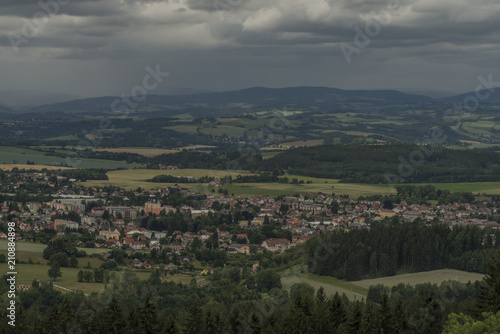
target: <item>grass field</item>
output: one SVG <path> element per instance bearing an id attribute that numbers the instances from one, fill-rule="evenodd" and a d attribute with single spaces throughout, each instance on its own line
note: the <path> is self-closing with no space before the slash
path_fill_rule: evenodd
<path id="1" fill-rule="evenodd" d="M 285 147 L 289 148 L 293 146 L 296 147 L 302 147 L 307 146 L 305 147 L 323 145 L 324 143 L 324 139 L 315 139 L 313 140 L 308 140 L 304 141 L 300 140 L 301 141 L 287 142 L 279 144 L 280 145 L 283 147 Z"/>
<path id="2" fill-rule="evenodd" d="M 412 273 L 380 278 L 357 281 L 351 282 L 353 284 L 366 289 L 370 286 L 380 284 L 390 287 L 394 286 L 400 283 L 415 285 L 421 283 L 425 283 L 429 282 L 433 284 L 440 284 L 444 281 L 451 280 L 458 281 L 464 283 L 482 281 L 484 274 L 474 273 L 451 269 L 442 269 L 440 270 L 436 270 L 424 272 Z"/>
<path id="3" fill-rule="evenodd" d="M 16 242 L 16 264 L 15 269 L 17 273 L 16 278 L 17 284 L 26 284 L 30 285 L 34 278 L 44 281 L 54 281 L 48 277 L 48 271 L 49 267 L 46 260 L 42 257 L 43 250 L 46 248 L 46 245 L 34 243 L 20 242 Z M 99 259 L 89 256 L 82 258 L 78 258 L 79 264 L 77 268 L 61 268 L 62 276 L 53 283 L 71 290 L 79 290 L 87 293 L 103 291 L 105 287 L 105 283 L 85 283 L 77 282 L 77 275 L 80 270 L 88 268 L 89 263 L 91 269 L 100 267 L 103 262 Z M 184 284 L 189 284 L 193 278 L 189 275 L 177 274 L 172 276 L 168 276 L 165 280 L 169 281 L 180 282 Z M 151 273 L 150 271 L 132 271 L 141 281 L 149 278 Z M 0 240 L 0 254 L 5 254 L 7 257 L 7 240 Z M 106 252 L 108 249 L 100 249 L 78 248 L 84 250 L 89 254 Z M 6 263 L 0 263 L 0 270 L 3 274 L 9 271 Z M 29 259 L 33 260 L 33 264 L 28 264 Z M 200 282 L 204 279 L 196 278 Z"/>
<path id="4" fill-rule="evenodd" d="M 337 194 L 349 194 L 350 196 L 357 197 L 361 195 L 376 194 L 380 193 L 387 194 L 395 192 L 394 189 L 386 185 L 375 185 L 357 184 L 339 183 L 337 180 L 289 175 L 289 179 L 296 177 L 300 180 L 309 181 L 314 183 L 300 185 L 276 183 L 258 183 L 238 184 L 234 183 L 227 186 L 226 189 L 237 196 L 270 195 L 274 196 L 297 193 L 305 193 L 309 192 L 313 193 L 322 192 L 328 194 L 334 192 Z M 235 177 L 238 175 L 249 175 L 249 172 L 200 169 L 180 169 L 176 170 L 128 170 L 112 171 L 107 173 L 109 180 L 103 181 L 89 181 L 80 183 L 86 186 L 94 186 L 113 185 L 123 187 L 127 189 L 137 189 L 137 187 L 148 189 L 156 189 L 174 185 L 171 183 L 153 183 L 144 181 L 158 175 L 190 176 L 195 178 L 203 176 L 222 177 L 228 175 Z M 203 193 L 212 190 L 205 184 L 198 184 L 182 184 L 183 187 L 194 189 Z"/>
<path id="5" fill-rule="evenodd" d="M 367 288 L 363 288 L 348 282 L 331 277 L 314 275 L 306 272 L 306 270 L 301 270 L 302 266 L 299 265 L 287 270 L 282 273 L 281 280 L 282 284 L 285 289 L 289 290 L 292 285 L 298 283 L 306 283 L 312 286 L 316 290 L 322 287 L 327 295 L 334 295 L 337 291 L 341 296 L 344 292 L 348 298 L 352 300 L 358 300 L 367 296 Z"/>
<path id="6" fill-rule="evenodd" d="M 36 170 L 40 170 L 44 169 L 51 170 L 57 170 L 72 169 L 68 167 L 53 166 L 43 165 L 36 165 L 16 164 L 2 164 L 1 163 L 0 168 L 4 170 L 12 170 L 13 168 L 24 169 L 29 170 L 27 169 Z"/>
<path id="7" fill-rule="evenodd" d="M 40 168 L 41 169 L 47 166 L 55 166 L 55 169 L 60 169 L 59 165 L 67 165 L 71 167 L 86 168 L 102 168 L 106 169 L 127 168 L 133 168 L 139 165 L 132 165 L 125 162 L 108 160 L 94 159 L 87 159 L 82 156 L 80 160 L 75 157 L 59 157 L 46 155 L 42 152 L 18 147 L 8 146 L 0 146 L 0 165 L 8 166 L 12 165 L 23 166 L 26 164 L 27 168 L 36 169 Z M 27 165 L 28 161 L 36 163 L 36 165 Z"/>
<path id="8" fill-rule="evenodd" d="M 452 191 L 450 192 L 465 191 L 475 193 L 500 194 L 500 182 L 472 182 L 468 183 L 429 183 L 439 189 Z M 417 186 L 425 184 L 411 184 Z"/>
<path id="9" fill-rule="evenodd" d="M 228 175 L 234 176 L 249 174 L 248 172 L 242 171 L 208 170 L 210 169 L 188 169 L 166 170 L 144 170 L 128 170 L 112 171 L 107 173 L 109 180 L 103 181 L 89 181 L 81 183 L 86 186 L 93 186 L 114 185 L 129 189 L 137 189 L 138 186 L 147 189 L 156 189 L 174 185 L 171 183 L 158 183 L 146 182 L 146 180 L 158 175 L 169 175 L 190 177 L 199 178 L 197 177 L 208 176 L 222 178 Z M 184 186 L 191 188 L 206 188 L 206 184 L 181 184 Z"/>
<path id="10" fill-rule="evenodd" d="M 225 187 L 231 195 L 233 193 L 237 196 L 270 195 L 274 196 L 298 193 L 316 193 L 321 192 L 327 194 L 334 193 L 338 195 L 345 194 L 355 198 L 363 195 L 395 193 L 395 189 L 386 184 L 368 184 L 338 183 L 339 180 L 292 175 L 288 175 L 288 179 L 296 178 L 305 182 L 309 181 L 313 183 L 300 185 L 277 183 L 250 183 L 242 184 L 234 183 Z M 196 178 L 204 176 L 217 177 L 221 178 L 227 175 L 234 177 L 238 175 L 250 175 L 248 171 L 231 171 L 221 170 L 199 169 L 155 170 L 145 170 L 141 169 L 135 170 L 128 170 L 112 171 L 108 172 L 109 181 L 90 181 L 79 183 L 88 186 L 94 186 L 113 185 L 122 187 L 130 190 L 139 187 L 147 189 L 155 189 L 175 185 L 171 183 L 154 183 L 145 181 L 157 175 L 163 175 L 188 176 Z M 459 191 L 469 191 L 475 193 L 500 194 L 500 182 L 476 182 L 474 183 L 432 183 L 437 188 L 454 192 Z M 204 193 L 211 190 L 206 184 L 182 184 L 183 187 L 198 190 Z M 425 184 L 411 184 L 418 186 Z M 270 155 L 276 152 L 269 152 Z"/>
<path id="11" fill-rule="evenodd" d="M 351 300 L 354 299 L 366 298 L 369 287 L 380 284 L 391 287 L 401 283 L 413 285 L 424 283 L 440 284 L 445 281 L 452 280 L 458 281 L 464 283 L 479 281 L 483 279 L 484 274 L 472 273 L 450 269 L 444 269 L 425 272 L 406 274 L 380 278 L 349 282 L 331 277 L 314 275 L 309 273 L 299 265 L 282 272 L 281 279 L 284 288 L 289 289 L 294 283 L 306 283 L 317 289 L 324 287 L 326 295 L 332 295 L 338 292 L 341 296 L 344 292 Z"/>
<path id="12" fill-rule="evenodd" d="M 96 151 L 106 152 L 123 153 L 134 153 L 142 155 L 146 157 L 152 157 L 157 156 L 163 154 L 169 154 L 176 153 L 180 152 L 185 149 L 187 150 L 208 149 L 213 148 L 216 146 L 202 145 L 191 145 L 188 146 L 170 149 L 146 148 L 123 147 L 121 148 L 98 148 L 93 150 Z"/>
<path id="13" fill-rule="evenodd" d="M 177 125 L 173 126 L 163 127 L 163 129 L 172 130 L 181 133 L 196 134 L 197 132 L 198 126 L 196 125 Z"/>
<path id="14" fill-rule="evenodd" d="M 204 134 L 209 134 L 218 136 L 222 136 L 224 134 L 231 136 L 239 137 L 244 135 L 244 134 L 247 129 L 246 128 L 238 127 L 230 125 L 218 125 L 214 127 L 205 127 L 200 129 L 200 132 Z"/>

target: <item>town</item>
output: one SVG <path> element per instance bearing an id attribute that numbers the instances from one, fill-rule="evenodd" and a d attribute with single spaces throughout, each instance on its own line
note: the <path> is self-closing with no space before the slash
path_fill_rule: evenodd
<path id="1" fill-rule="evenodd" d="M 186 251 L 207 248 L 233 254 L 239 253 L 249 255 L 264 252 L 282 253 L 287 249 L 306 243 L 312 236 L 335 230 L 369 229 L 370 223 L 385 220 L 395 222 L 438 222 L 449 226 L 468 225 L 498 229 L 500 224 L 491 219 L 497 214 L 498 204 L 490 198 L 472 203 L 419 204 L 402 201 L 394 205 L 386 201 L 363 199 L 351 199 L 346 196 L 331 194 L 297 194 L 277 197 L 263 196 L 242 197 L 213 192 L 202 194 L 179 185 L 153 190 L 139 189 L 131 191 L 116 187 L 85 187 L 77 184 L 77 179 L 55 174 L 50 171 L 12 171 L 3 173 L 3 192 L 17 192 L 17 197 L 25 193 L 26 201 L 4 200 L 1 207 L 2 219 L 16 223 L 16 240 L 37 241 L 37 234 L 50 230 L 61 236 L 74 232 L 84 233 L 82 238 L 74 240 L 77 247 L 116 249 L 127 251 L 159 254 L 165 250 L 170 254 L 175 254 L 175 261 L 167 264 L 170 269 L 181 263 L 193 261 Z M 38 191 L 45 189 L 46 197 L 33 200 L 28 192 L 23 189 Z M 153 269 L 147 261 L 138 261 L 129 265 L 136 269 Z M 221 180 L 217 179 L 209 184 L 211 188 L 222 187 Z M 113 256 L 108 252 L 103 255 L 104 261 Z M 0 238 L 7 239 L 6 233 L 0 232 Z"/>

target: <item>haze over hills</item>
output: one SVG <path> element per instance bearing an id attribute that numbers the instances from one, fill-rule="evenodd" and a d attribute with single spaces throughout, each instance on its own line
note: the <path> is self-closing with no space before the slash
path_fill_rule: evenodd
<path id="1" fill-rule="evenodd" d="M 287 106 L 295 108 L 316 109 L 347 108 L 352 109 L 398 105 L 426 104 L 433 103 L 463 102 L 468 96 L 475 96 L 475 92 L 471 92 L 442 98 L 434 98 L 424 95 L 406 93 L 395 90 L 346 90 L 334 88 L 301 86 L 297 87 L 276 88 L 256 87 L 240 90 L 221 92 L 207 92 L 199 93 L 201 90 L 181 89 L 170 88 L 169 92 L 173 95 L 164 95 L 150 94 L 138 107 L 144 111 L 161 111 L 168 114 L 176 114 L 188 111 L 197 116 L 232 115 L 244 112 L 250 108 L 262 108 L 271 107 L 280 108 Z M 18 111 L 25 113 L 54 112 L 88 112 L 111 111 L 111 106 L 115 100 L 122 98 L 115 96 L 98 97 L 79 99 L 74 99 L 67 101 L 22 108 Z M 483 103 L 500 103 L 500 89 L 492 89 L 493 93 L 487 90 L 479 92 L 483 97 L 489 95 L 488 99 L 479 101 Z M 0 93 L 0 112 L 9 112 L 13 111 L 2 98 L 7 95 Z M 55 95 L 49 95 L 47 99 L 56 99 Z"/>
<path id="2" fill-rule="evenodd" d="M 482 103 L 488 103 L 495 104 L 500 103 L 500 87 L 493 87 L 495 88 L 481 90 L 477 92 L 469 92 L 453 96 L 443 98 L 438 100 L 448 102 L 457 102 L 462 103 L 468 99 L 468 98 L 475 97 Z M 488 97 L 483 99 L 482 97 Z"/>
<path id="3" fill-rule="evenodd" d="M 163 106 L 177 109 L 199 107 L 214 108 L 249 107 L 282 106 L 287 105 L 326 107 L 339 107 L 348 105 L 352 108 L 355 104 L 374 105 L 415 104 L 434 101 L 429 96 L 409 94 L 393 90 L 344 90 L 335 88 L 319 87 L 299 87 L 277 88 L 255 87 L 241 90 L 222 92 L 205 93 L 189 95 L 148 95 L 147 99 L 140 106 Z M 118 97 L 108 96 L 75 100 L 30 108 L 26 112 L 87 111 L 103 110 L 110 111 L 112 102 Z"/>

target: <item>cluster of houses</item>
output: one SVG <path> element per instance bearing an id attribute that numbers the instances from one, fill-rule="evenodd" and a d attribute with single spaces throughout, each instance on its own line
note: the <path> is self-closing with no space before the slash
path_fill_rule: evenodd
<path id="1" fill-rule="evenodd" d="M 390 209 L 384 208 L 380 201 L 357 200 L 320 194 L 299 194 L 276 198 L 267 195 L 247 197 L 241 197 L 208 195 L 196 209 L 188 206 L 175 206 L 163 199 L 171 189 L 143 190 L 133 195 L 147 195 L 151 199 L 142 206 L 120 206 L 104 205 L 86 210 L 86 202 L 100 200 L 104 203 L 108 203 L 110 198 L 121 197 L 125 203 L 128 199 L 122 189 L 107 193 L 96 186 L 87 188 L 79 187 L 57 189 L 58 197 L 49 202 L 43 203 L 32 202 L 24 203 L 3 202 L 1 208 L 1 215 L 11 215 L 13 221 L 17 222 L 19 237 L 25 232 L 49 229 L 59 230 L 83 228 L 94 234 L 97 247 L 122 248 L 137 251 L 157 249 L 168 247 L 179 254 L 197 238 L 203 241 L 213 237 L 212 233 L 203 230 L 196 233 L 175 231 L 169 236 L 166 231 L 150 231 L 140 227 L 139 220 L 145 215 L 159 216 L 171 213 L 182 212 L 193 218 L 216 211 L 235 216 L 238 211 L 243 216 L 252 218 L 238 221 L 243 230 L 261 229 L 268 222 L 277 222 L 282 229 L 290 231 L 291 240 L 284 238 L 271 238 L 258 245 L 251 245 L 246 234 L 233 236 L 227 231 L 218 231 L 218 241 L 221 250 L 231 253 L 249 254 L 254 251 L 282 252 L 291 247 L 305 242 L 315 234 L 341 229 L 348 231 L 353 228 L 368 228 L 371 221 L 396 218 L 402 221 L 412 222 L 418 219 L 426 221 L 437 221 L 450 226 L 459 225 L 476 225 L 483 228 L 487 226 L 498 229 L 500 224 L 487 218 L 497 214 L 496 204 L 485 202 L 478 204 L 460 203 L 437 205 L 423 205 L 401 202 Z M 53 182 L 54 176 L 50 177 L 44 173 L 22 173 L 23 182 Z M 53 219 L 54 216 L 60 217 L 70 212 L 79 216 L 79 223 L 68 219 Z M 195 191 L 175 186 L 187 195 L 197 195 Z M 162 237 L 168 239 L 167 243 L 161 241 Z M 5 234 L 0 233 L 0 238 L 6 238 Z M 220 181 L 214 180 L 214 187 Z"/>

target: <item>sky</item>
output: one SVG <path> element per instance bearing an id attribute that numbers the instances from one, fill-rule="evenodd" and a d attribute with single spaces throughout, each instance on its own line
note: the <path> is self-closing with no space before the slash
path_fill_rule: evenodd
<path id="1" fill-rule="evenodd" d="M 231 90 L 252 87 L 326 86 L 347 89 L 395 89 L 405 91 L 434 91 L 454 93 L 473 91 L 478 84 L 478 77 L 491 75 L 495 81 L 500 81 L 499 57 L 500 53 L 500 2 L 496 0 L 370 0 L 44 0 L 1 0 L 0 8 L 0 91 L 40 91 L 82 97 L 127 94 L 134 87 L 141 84 L 147 73 L 146 67 L 158 68 L 171 74 L 156 88 L 156 93 L 162 93 L 170 87 L 181 87 L 215 91 Z"/>

